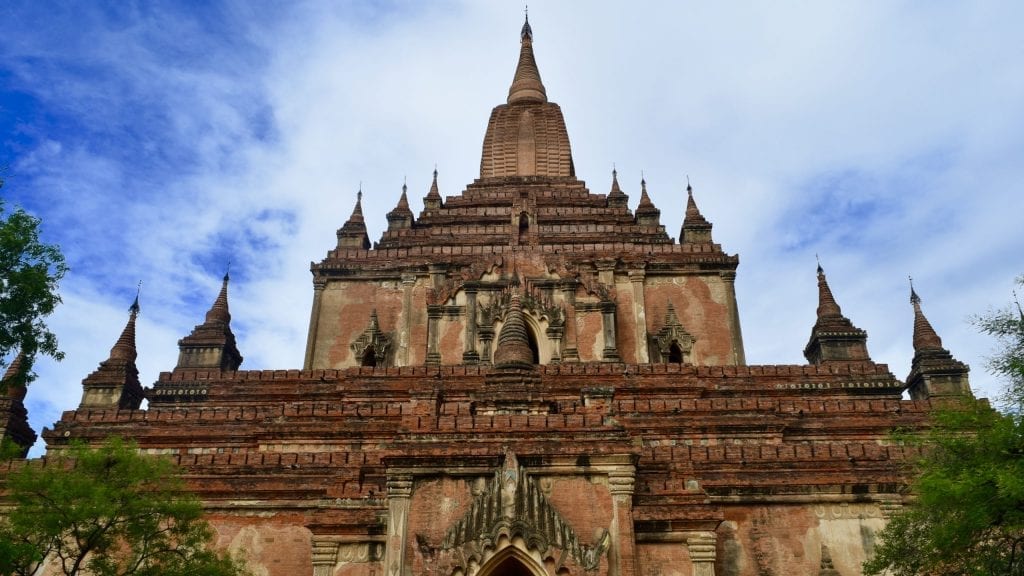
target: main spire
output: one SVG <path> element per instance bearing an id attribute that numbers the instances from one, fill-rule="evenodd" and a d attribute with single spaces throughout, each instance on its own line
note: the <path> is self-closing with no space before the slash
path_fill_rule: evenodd
<path id="1" fill-rule="evenodd" d="M 547 102 L 546 94 L 535 59 L 532 47 L 533 33 L 527 16 L 521 31 L 521 51 L 513 82 L 509 90 L 507 102 L 511 104 L 519 102 Z"/>

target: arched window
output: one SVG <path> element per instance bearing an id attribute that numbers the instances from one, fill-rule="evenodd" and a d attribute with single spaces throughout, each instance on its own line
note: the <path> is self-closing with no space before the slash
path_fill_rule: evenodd
<path id="1" fill-rule="evenodd" d="M 526 238 L 528 234 L 529 228 L 529 217 L 526 212 L 522 212 L 519 217 L 518 231 L 520 239 L 522 240 Z"/>
<path id="2" fill-rule="evenodd" d="M 368 367 L 377 367 L 377 361 L 375 352 L 372 346 L 368 346 L 364 352 L 361 361 L 361 366 Z"/>
<path id="3" fill-rule="evenodd" d="M 673 340 L 671 344 L 669 349 L 669 353 L 668 362 L 671 363 L 680 363 L 680 364 L 684 362 L 684 355 L 682 349 L 679 344 L 677 340 Z"/>
<path id="4" fill-rule="evenodd" d="M 532 355 L 532 364 L 540 364 L 539 347 L 537 339 L 532 328 L 527 324 L 526 328 L 527 336 Z"/>

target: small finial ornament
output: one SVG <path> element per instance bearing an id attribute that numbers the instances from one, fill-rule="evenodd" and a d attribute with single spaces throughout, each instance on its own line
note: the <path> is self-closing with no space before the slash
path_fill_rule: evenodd
<path id="1" fill-rule="evenodd" d="M 141 291 L 142 280 L 139 280 L 137 287 L 137 293 L 133 302 L 129 310 L 132 315 L 136 315 L 140 312 L 140 308 L 139 299 Z"/>
<path id="2" fill-rule="evenodd" d="M 824 273 L 824 272 L 823 268 L 821 264 L 819 255 L 816 252 L 815 256 L 817 264 L 817 273 L 820 275 Z"/>
<path id="3" fill-rule="evenodd" d="M 910 287 L 911 294 L 910 295 L 910 302 L 913 304 L 919 304 L 921 300 L 914 289 L 912 276 L 908 275 L 908 279 Z"/>
<path id="4" fill-rule="evenodd" d="M 1022 309 L 1021 305 L 1015 290 L 1012 290 L 1013 297 L 1019 313 L 1021 323 L 1021 330 L 1024 330 L 1024 309 Z"/>

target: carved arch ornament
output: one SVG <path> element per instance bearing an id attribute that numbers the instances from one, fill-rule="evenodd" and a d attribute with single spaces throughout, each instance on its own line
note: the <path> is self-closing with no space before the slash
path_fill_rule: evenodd
<path id="1" fill-rule="evenodd" d="M 610 545 L 610 534 L 606 528 L 594 543 L 583 544 L 571 526 L 546 499 L 540 486 L 519 464 L 514 454 L 507 450 L 502 468 L 496 472 L 484 491 L 472 501 L 465 515 L 448 528 L 441 544 L 432 551 L 439 560 L 440 573 L 453 575 L 492 574 L 512 558 L 516 558 L 516 564 L 538 574 L 544 574 L 540 562 L 548 557 L 554 560 L 556 573 L 563 568 L 590 573 L 597 570 Z"/>
<path id="2" fill-rule="evenodd" d="M 661 362 L 677 361 L 680 363 L 692 363 L 691 353 L 695 338 L 685 330 L 677 316 L 673 304 L 669 302 L 662 328 L 651 337 L 652 343 L 658 352 Z M 674 359 L 675 351 L 680 356 L 678 360 Z M 677 347 L 674 351 L 672 346 Z"/>
<path id="3" fill-rule="evenodd" d="M 379 321 L 375 308 L 371 314 L 368 327 L 350 346 L 357 363 L 364 366 L 386 366 L 391 343 L 391 337 L 380 330 Z"/>

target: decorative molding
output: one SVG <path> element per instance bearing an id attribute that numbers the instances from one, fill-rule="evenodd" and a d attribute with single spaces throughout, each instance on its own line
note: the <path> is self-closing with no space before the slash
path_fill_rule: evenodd
<path id="1" fill-rule="evenodd" d="M 355 356 L 357 363 L 362 363 L 368 352 L 372 352 L 375 366 L 387 366 L 388 353 L 393 340 L 390 336 L 380 330 L 376 308 L 371 313 L 369 326 L 350 346 Z"/>
<path id="2" fill-rule="evenodd" d="M 500 542 L 522 538 L 528 548 L 559 559 L 556 571 L 564 565 L 577 566 L 587 573 L 597 570 L 610 545 L 611 537 L 606 528 L 593 544 L 583 544 L 570 525 L 545 497 L 543 483 L 529 476 L 511 451 L 506 451 L 505 461 L 501 469 L 496 472 L 484 491 L 474 499 L 464 516 L 449 527 L 440 546 L 429 551 L 440 556 L 450 568 L 467 567 L 473 562 L 479 563 L 488 553 L 498 547 Z M 446 568 L 444 573 L 453 573 Z"/>
<path id="3" fill-rule="evenodd" d="M 695 339 L 682 325 L 677 316 L 673 304 L 669 302 L 662 328 L 651 337 L 652 341 L 660 356 L 660 362 L 667 363 L 671 355 L 671 349 L 673 342 L 679 347 L 682 357 L 682 363 L 691 363 L 691 357 L 692 349 Z"/>

